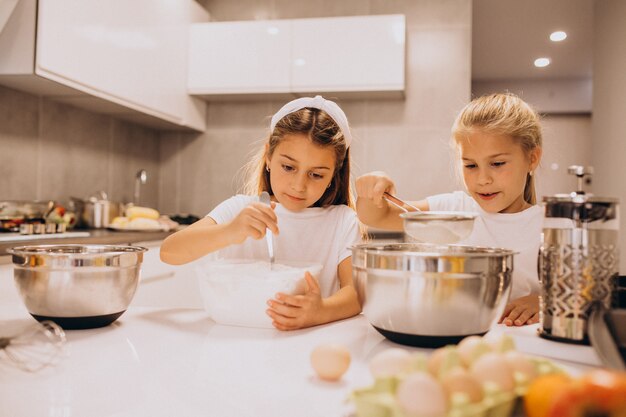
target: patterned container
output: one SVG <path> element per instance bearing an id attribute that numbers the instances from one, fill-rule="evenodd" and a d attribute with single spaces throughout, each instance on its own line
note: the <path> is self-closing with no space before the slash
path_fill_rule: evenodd
<path id="1" fill-rule="evenodd" d="M 542 243 L 539 254 L 539 276 L 542 286 L 540 301 L 540 336 L 550 339 L 574 343 L 588 344 L 587 323 L 593 304 L 600 303 L 607 309 L 611 307 L 612 297 L 618 274 L 619 238 L 619 205 L 616 199 L 594 197 L 580 192 L 576 193 L 544 197 L 545 213 Z"/>

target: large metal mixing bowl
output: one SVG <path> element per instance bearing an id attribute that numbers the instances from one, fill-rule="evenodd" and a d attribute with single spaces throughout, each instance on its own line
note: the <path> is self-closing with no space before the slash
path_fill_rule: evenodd
<path id="1" fill-rule="evenodd" d="M 20 295 L 30 314 L 37 320 L 52 320 L 66 329 L 90 328 L 106 326 L 116 320 L 126 310 L 134 295 L 138 284 L 143 253 L 148 249 L 136 246 L 82 245 L 36 245 L 16 247 L 8 250 L 11 254 L 14 267 L 14 279 Z"/>
<path id="2" fill-rule="evenodd" d="M 510 295 L 514 252 L 504 249 L 405 243 L 392 244 L 365 244 L 352 247 L 353 274 L 356 288 L 363 306 L 364 315 L 379 332 L 392 341 L 413 346 L 436 347 L 458 342 L 468 335 L 481 335 L 486 333 L 502 314 Z"/>

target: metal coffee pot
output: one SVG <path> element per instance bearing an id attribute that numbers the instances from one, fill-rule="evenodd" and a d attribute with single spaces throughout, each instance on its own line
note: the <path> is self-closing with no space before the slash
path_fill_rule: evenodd
<path id="1" fill-rule="evenodd" d="M 596 197 L 583 191 L 583 180 L 592 174 L 592 167 L 570 166 L 567 172 L 578 177 L 578 190 L 570 194 L 560 194 L 542 198 L 545 207 L 543 232 L 538 262 L 539 276 L 542 288 L 540 300 L 540 336 L 564 342 L 585 344 L 589 343 L 588 324 L 593 309 L 610 309 L 618 274 L 619 258 L 619 205 L 617 199 Z"/>

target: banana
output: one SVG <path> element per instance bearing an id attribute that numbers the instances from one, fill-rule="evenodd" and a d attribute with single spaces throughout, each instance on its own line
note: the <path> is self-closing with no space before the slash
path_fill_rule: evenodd
<path id="1" fill-rule="evenodd" d="M 126 209 L 126 216 L 131 220 L 138 218 L 144 218 L 156 220 L 159 218 L 160 214 L 157 210 L 147 207 L 133 206 Z"/>

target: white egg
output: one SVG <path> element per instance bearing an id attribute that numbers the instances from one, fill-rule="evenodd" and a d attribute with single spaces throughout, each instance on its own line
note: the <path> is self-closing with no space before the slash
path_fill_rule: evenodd
<path id="1" fill-rule="evenodd" d="M 498 388 L 504 391 L 509 392 L 513 391 L 515 384 L 513 373 L 513 369 L 509 366 L 503 354 L 491 352 L 481 356 L 472 364 L 471 371 L 472 376 L 481 382 L 482 384 L 489 383 L 495 384 Z"/>
<path id="2" fill-rule="evenodd" d="M 438 417 L 443 416 L 447 413 L 448 406 L 443 388 L 431 375 L 425 372 L 417 372 L 409 375 L 400 383 L 397 389 L 396 396 L 399 405 L 408 417 Z"/>
<path id="3" fill-rule="evenodd" d="M 346 347 L 339 345 L 323 344 L 316 347 L 311 354 L 310 359 L 312 367 L 320 378 L 329 381 L 336 381 L 340 379 L 350 366 L 351 356 L 349 351 Z"/>
<path id="4" fill-rule="evenodd" d="M 412 362 L 412 356 L 408 351 L 398 348 L 390 348 L 377 354 L 371 359 L 369 365 L 372 375 L 377 378 L 384 378 L 398 375 L 409 370 Z"/>

